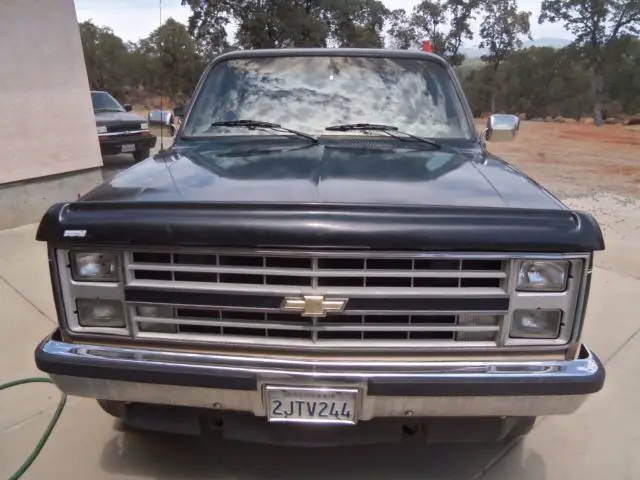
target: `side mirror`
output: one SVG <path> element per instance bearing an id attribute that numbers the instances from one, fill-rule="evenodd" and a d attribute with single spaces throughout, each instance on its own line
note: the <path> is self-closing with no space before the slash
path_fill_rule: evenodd
<path id="1" fill-rule="evenodd" d="M 174 108 L 173 112 L 174 116 L 179 117 L 184 117 L 185 111 L 185 107 L 183 106 L 179 106 L 175 108 Z"/>
<path id="2" fill-rule="evenodd" d="M 520 124 L 520 120 L 518 116 L 507 114 L 493 114 L 488 118 L 486 128 L 484 133 L 484 137 L 487 141 L 502 142 L 511 141 L 515 139 L 518 133 Z"/>
<path id="3" fill-rule="evenodd" d="M 126 112 L 131 112 L 132 110 L 132 105 L 128 104 L 124 104 L 124 108 Z"/>

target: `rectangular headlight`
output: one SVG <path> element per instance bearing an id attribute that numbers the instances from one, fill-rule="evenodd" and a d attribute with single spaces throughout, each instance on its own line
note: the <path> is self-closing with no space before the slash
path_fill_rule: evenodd
<path id="1" fill-rule="evenodd" d="M 562 312 L 558 310 L 515 310 L 513 314 L 510 330 L 510 337 L 522 339 L 556 339 L 560 331 L 562 316 Z"/>
<path id="2" fill-rule="evenodd" d="M 103 299 L 87 299 L 81 298 L 76 300 L 78 321 L 79 325 L 83 327 L 104 328 L 124 328 L 126 325 L 123 303 L 117 300 Z"/>
<path id="3" fill-rule="evenodd" d="M 566 290 L 569 270 L 569 262 L 564 260 L 560 261 L 549 261 L 525 260 L 520 263 L 517 282 L 517 291 L 524 291 L 547 292 L 560 292 Z"/>
<path id="4" fill-rule="evenodd" d="M 144 123 L 140 124 L 140 129 L 143 130 L 148 130 L 149 128 L 149 124 L 147 123 Z"/>
<path id="5" fill-rule="evenodd" d="M 70 252 L 70 260 L 72 275 L 73 279 L 77 281 L 102 282 L 115 282 L 119 281 L 119 267 L 118 254 L 114 252 Z"/>
<path id="6" fill-rule="evenodd" d="M 107 133 L 107 127 L 105 126 L 97 126 L 97 133 L 99 134 L 103 134 Z"/>

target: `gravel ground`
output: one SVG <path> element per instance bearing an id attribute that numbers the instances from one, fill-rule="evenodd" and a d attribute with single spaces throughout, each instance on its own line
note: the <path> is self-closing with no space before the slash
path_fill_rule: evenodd
<path id="1" fill-rule="evenodd" d="M 549 189 L 571 208 L 590 212 L 601 226 L 605 239 L 606 251 L 595 254 L 597 266 L 640 279 L 640 127 L 606 126 L 599 128 L 590 125 L 523 122 L 518 139 L 514 142 L 490 144 L 490 150 L 519 168 Z"/>

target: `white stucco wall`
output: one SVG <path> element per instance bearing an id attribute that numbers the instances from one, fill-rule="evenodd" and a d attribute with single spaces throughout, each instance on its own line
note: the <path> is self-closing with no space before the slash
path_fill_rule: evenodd
<path id="1" fill-rule="evenodd" d="M 102 166 L 102 161 L 98 144 L 79 32 L 73 0 L 0 0 L 0 187 L 8 183 Z"/>

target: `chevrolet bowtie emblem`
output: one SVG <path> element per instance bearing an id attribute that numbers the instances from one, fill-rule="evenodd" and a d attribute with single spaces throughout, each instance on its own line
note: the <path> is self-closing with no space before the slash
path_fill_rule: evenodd
<path id="1" fill-rule="evenodd" d="M 306 296 L 291 298 L 285 298 L 282 303 L 281 310 L 287 312 L 300 312 L 302 317 L 325 317 L 327 313 L 334 312 L 341 312 L 346 306 L 348 299 L 339 298 L 327 299 L 323 296 L 308 295 Z"/>

